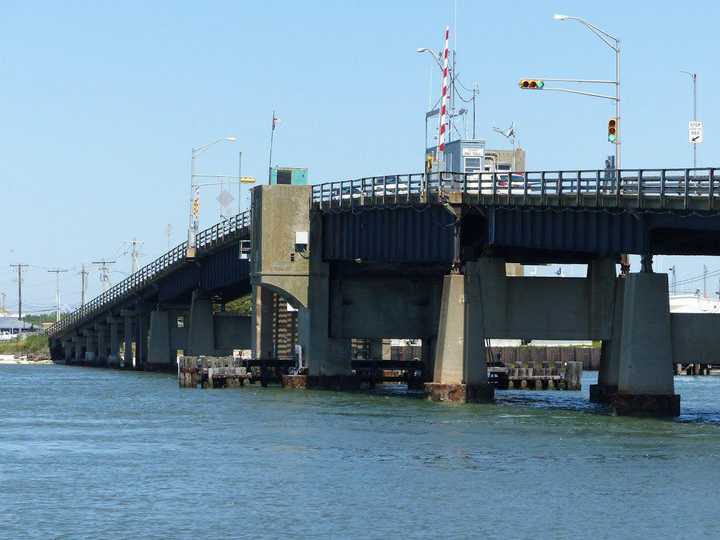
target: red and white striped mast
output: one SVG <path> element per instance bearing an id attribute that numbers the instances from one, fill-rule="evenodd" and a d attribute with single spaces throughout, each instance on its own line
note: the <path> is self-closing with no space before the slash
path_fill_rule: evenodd
<path id="1" fill-rule="evenodd" d="M 447 168 L 444 163 L 444 154 L 448 128 L 447 116 L 448 96 L 449 52 L 449 26 L 447 26 L 445 32 L 445 41 L 443 53 L 443 68 L 442 87 L 440 109 L 439 131 L 436 160 L 438 164 L 443 160 L 443 169 L 446 170 Z"/>

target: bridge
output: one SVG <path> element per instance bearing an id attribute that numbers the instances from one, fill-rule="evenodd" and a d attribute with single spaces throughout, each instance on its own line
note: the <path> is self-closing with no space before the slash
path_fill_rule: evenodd
<path id="1" fill-rule="evenodd" d="M 712 354 L 720 345 L 720 315 L 669 313 L 667 274 L 652 273 L 652 255 L 720 255 L 720 169 L 643 169 L 639 170 L 542 171 L 517 173 L 444 173 L 391 175 L 307 186 L 259 186 L 252 191 L 251 210 L 199 233 L 197 255 L 187 258 L 187 245 L 181 244 L 50 328 L 48 334 L 55 361 L 148 369 L 175 369 L 175 354 L 220 355 L 251 347 L 255 359 L 274 359 L 287 344 L 279 307 L 286 302 L 293 308 L 291 319 L 307 370 L 307 386 L 341 388 L 355 385 L 351 355 L 352 340 L 366 340 L 376 360 L 382 338 L 421 338 L 426 394 L 434 400 L 489 401 L 495 394 L 486 374 L 491 339 L 597 340 L 603 342 L 598 383 L 591 388 L 591 400 L 608 403 L 617 414 L 679 415 L 680 397 L 674 392 L 673 364 L 680 361 L 713 362 Z M 587 277 L 562 279 L 516 275 L 516 264 L 579 263 L 588 265 Z M 223 311 L 225 302 L 251 292 L 253 312 L 249 318 Z M 643 260 L 641 272 L 617 275 L 621 254 L 639 254 Z"/>

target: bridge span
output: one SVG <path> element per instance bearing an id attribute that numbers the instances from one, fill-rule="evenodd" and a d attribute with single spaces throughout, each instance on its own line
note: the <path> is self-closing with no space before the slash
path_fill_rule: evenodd
<path id="1" fill-rule="evenodd" d="M 391 175 L 307 186 L 259 186 L 253 190 L 251 210 L 200 233 L 197 255 L 189 259 L 183 243 L 54 325 L 48 331 L 53 360 L 148 369 L 174 369 L 177 350 L 192 355 L 219 355 L 250 347 L 258 360 L 279 355 L 278 298 L 293 306 L 298 340 L 307 369 L 306 384 L 312 387 L 352 387 L 351 340 L 369 340 L 376 356 L 378 344 L 384 338 L 421 338 L 426 394 L 434 400 L 491 401 L 495 392 L 488 382 L 489 338 L 602 341 L 601 369 L 590 399 L 608 403 L 617 414 L 678 415 L 681 398 L 674 392 L 673 363 L 684 361 L 711 362 L 720 345 L 720 315 L 670 314 L 667 275 L 652 273 L 652 255 L 720 255 L 720 169 L 610 170 L 466 174 L 452 173 Z M 508 264 L 587 263 L 587 277 L 562 279 L 513 275 Z M 252 292 L 252 316 L 226 314 L 218 305 Z M 642 256 L 641 272 L 617 275 L 618 262 L 624 252 Z"/>

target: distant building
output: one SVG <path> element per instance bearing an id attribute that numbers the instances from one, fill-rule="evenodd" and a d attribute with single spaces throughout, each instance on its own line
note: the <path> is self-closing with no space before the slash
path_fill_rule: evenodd
<path id="1" fill-rule="evenodd" d="M 10 317 L 0 317 L 0 340 L 9 340 L 23 335 L 27 335 L 37 330 L 37 329 L 33 324 Z"/>

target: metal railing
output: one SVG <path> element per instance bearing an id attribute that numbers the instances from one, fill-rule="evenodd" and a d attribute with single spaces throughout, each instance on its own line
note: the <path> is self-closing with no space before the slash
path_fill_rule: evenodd
<path id="1" fill-rule="evenodd" d="M 462 173 L 446 172 L 388 175 L 325 183 L 313 186 L 312 201 L 319 209 L 342 209 L 369 206 L 392 206 L 432 202 L 454 193 L 460 193 L 469 201 L 477 200 L 484 204 L 513 205 L 582 206 L 627 206 L 636 202 L 640 208 L 644 202 L 651 202 L 654 207 L 689 208 L 699 200 L 708 202 L 706 208 L 714 208 L 720 195 L 720 168 L 699 168 L 695 169 L 644 169 L 547 171 Z"/>
<path id="2" fill-rule="evenodd" d="M 108 306 L 126 298 L 162 275 L 168 270 L 186 260 L 187 242 L 183 242 L 137 271 L 122 281 L 101 294 L 48 328 L 47 334 L 52 337 L 82 322 L 89 317 L 99 312 L 106 310 Z M 250 211 L 245 211 L 199 232 L 196 237 L 198 255 L 217 245 L 232 239 L 241 231 L 251 226 L 251 216 Z"/>

